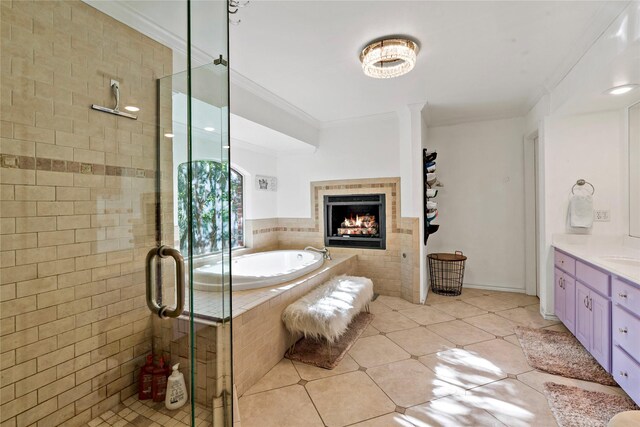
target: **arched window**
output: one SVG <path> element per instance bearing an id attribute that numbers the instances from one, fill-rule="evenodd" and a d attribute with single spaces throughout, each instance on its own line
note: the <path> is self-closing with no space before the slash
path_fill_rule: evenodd
<path id="1" fill-rule="evenodd" d="M 210 160 L 198 160 L 192 162 L 193 220 L 193 255 L 200 255 L 218 252 L 228 247 L 230 238 L 232 248 L 244 247 L 243 220 L 243 176 L 232 168 L 227 169 L 228 164 Z M 178 166 L 178 218 L 180 247 L 183 254 L 188 252 L 188 224 L 187 220 L 188 188 L 187 175 L 189 164 L 183 163 Z M 228 179 L 230 179 L 230 192 L 227 191 L 228 187 Z M 230 221 L 230 229 L 226 226 Z"/>

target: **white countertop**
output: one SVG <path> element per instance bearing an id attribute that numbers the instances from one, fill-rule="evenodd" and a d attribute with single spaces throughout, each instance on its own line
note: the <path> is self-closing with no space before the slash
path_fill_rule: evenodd
<path id="1" fill-rule="evenodd" d="M 625 258 L 640 259 L 640 239 L 626 236 L 603 236 L 558 234 L 553 236 L 552 245 L 556 248 L 596 266 L 608 271 L 615 275 L 627 280 L 640 284 L 640 267 L 632 264 L 623 264 L 602 258 L 605 257 L 620 257 Z"/>

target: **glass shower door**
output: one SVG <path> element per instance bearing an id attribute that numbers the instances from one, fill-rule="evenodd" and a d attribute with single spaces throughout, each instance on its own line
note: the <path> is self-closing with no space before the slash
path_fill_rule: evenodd
<path id="1" fill-rule="evenodd" d="M 232 397 L 230 283 L 231 214 L 228 115 L 227 21 L 226 2 L 209 2 L 188 2 L 188 41 L 186 47 L 186 70 L 158 79 L 158 135 L 157 162 L 159 170 L 156 195 L 156 221 L 158 225 L 157 245 L 149 253 L 147 260 L 149 283 L 147 301 L 153 314 L 153 347 L 155 355 L 162 355 L 174 365 L 178 363 L 186 383 L 188 399 L 176 418 L 189 425 L 232 426 Z M 202 45 L 206 34 L 214 37 L 218 55 L 207 58 L 195 47 L 194 38 Z M 168 388 L 167 393 L 171 399 L 172 390 Z"/>

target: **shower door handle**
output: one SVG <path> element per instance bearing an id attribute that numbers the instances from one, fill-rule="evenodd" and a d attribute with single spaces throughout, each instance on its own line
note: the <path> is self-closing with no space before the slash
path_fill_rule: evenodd
<path id="1" fill-rule="evenodd" d="M 149 251 L 146 257 L 146 295 L 147 305 L 151 311 L 162 319 L 171 318 L 176 318 L 181 315 L 184 309 L 185 299 L 184 259 L 181 253 L 177 249 L 162 245 Z M 174 309 L 166 306 L 167 305 L 160 306 L 157 301 L 154 284 L 152 282 L 152 275 L 151 273 L 153 260 L 157 256 L 161 258 L 171 257 L 175 260 L 176 268 L 176 304 Z"/>

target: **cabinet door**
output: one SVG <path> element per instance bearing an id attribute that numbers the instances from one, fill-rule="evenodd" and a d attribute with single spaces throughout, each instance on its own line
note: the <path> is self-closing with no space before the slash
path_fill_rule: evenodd
<path id="1" fill-rule="evenodd" d="M 575 317 L 576 321 L 575 326 L 575 336 L 588 351 L 591 347 L 592 320 L 591 312 L 589 309 L 589 303 L 590 291 L 587 287 L 576 281 L 575 292 L 576 299 L 575 303 L 576 309 Z"/>
<path id="2" fill-rule="evenodd" d="M 555 315 L 565 324 L 565 291 L 563 288 L 563 274 L 560 270 L 556 268 L 555 270 L 554 303 Z"/>
<path id="3" fill-rule="evenodd" d="M 566 327 L 575 335 L 576 323 L 576 283 L 574 279 L 565 275 L 563 283 L 563 287 L 565 298 L 564 318 L 563 321 Z"/>
<path id="4" fill-rule="evenodd" d="M 611 330 L 611 304 L 609 300 L 592 291 L 590 294 L 590 306 L 592 318 L 592 326 L 591 345 L 590 352 L 601 365 L 610 373 Z"/>

